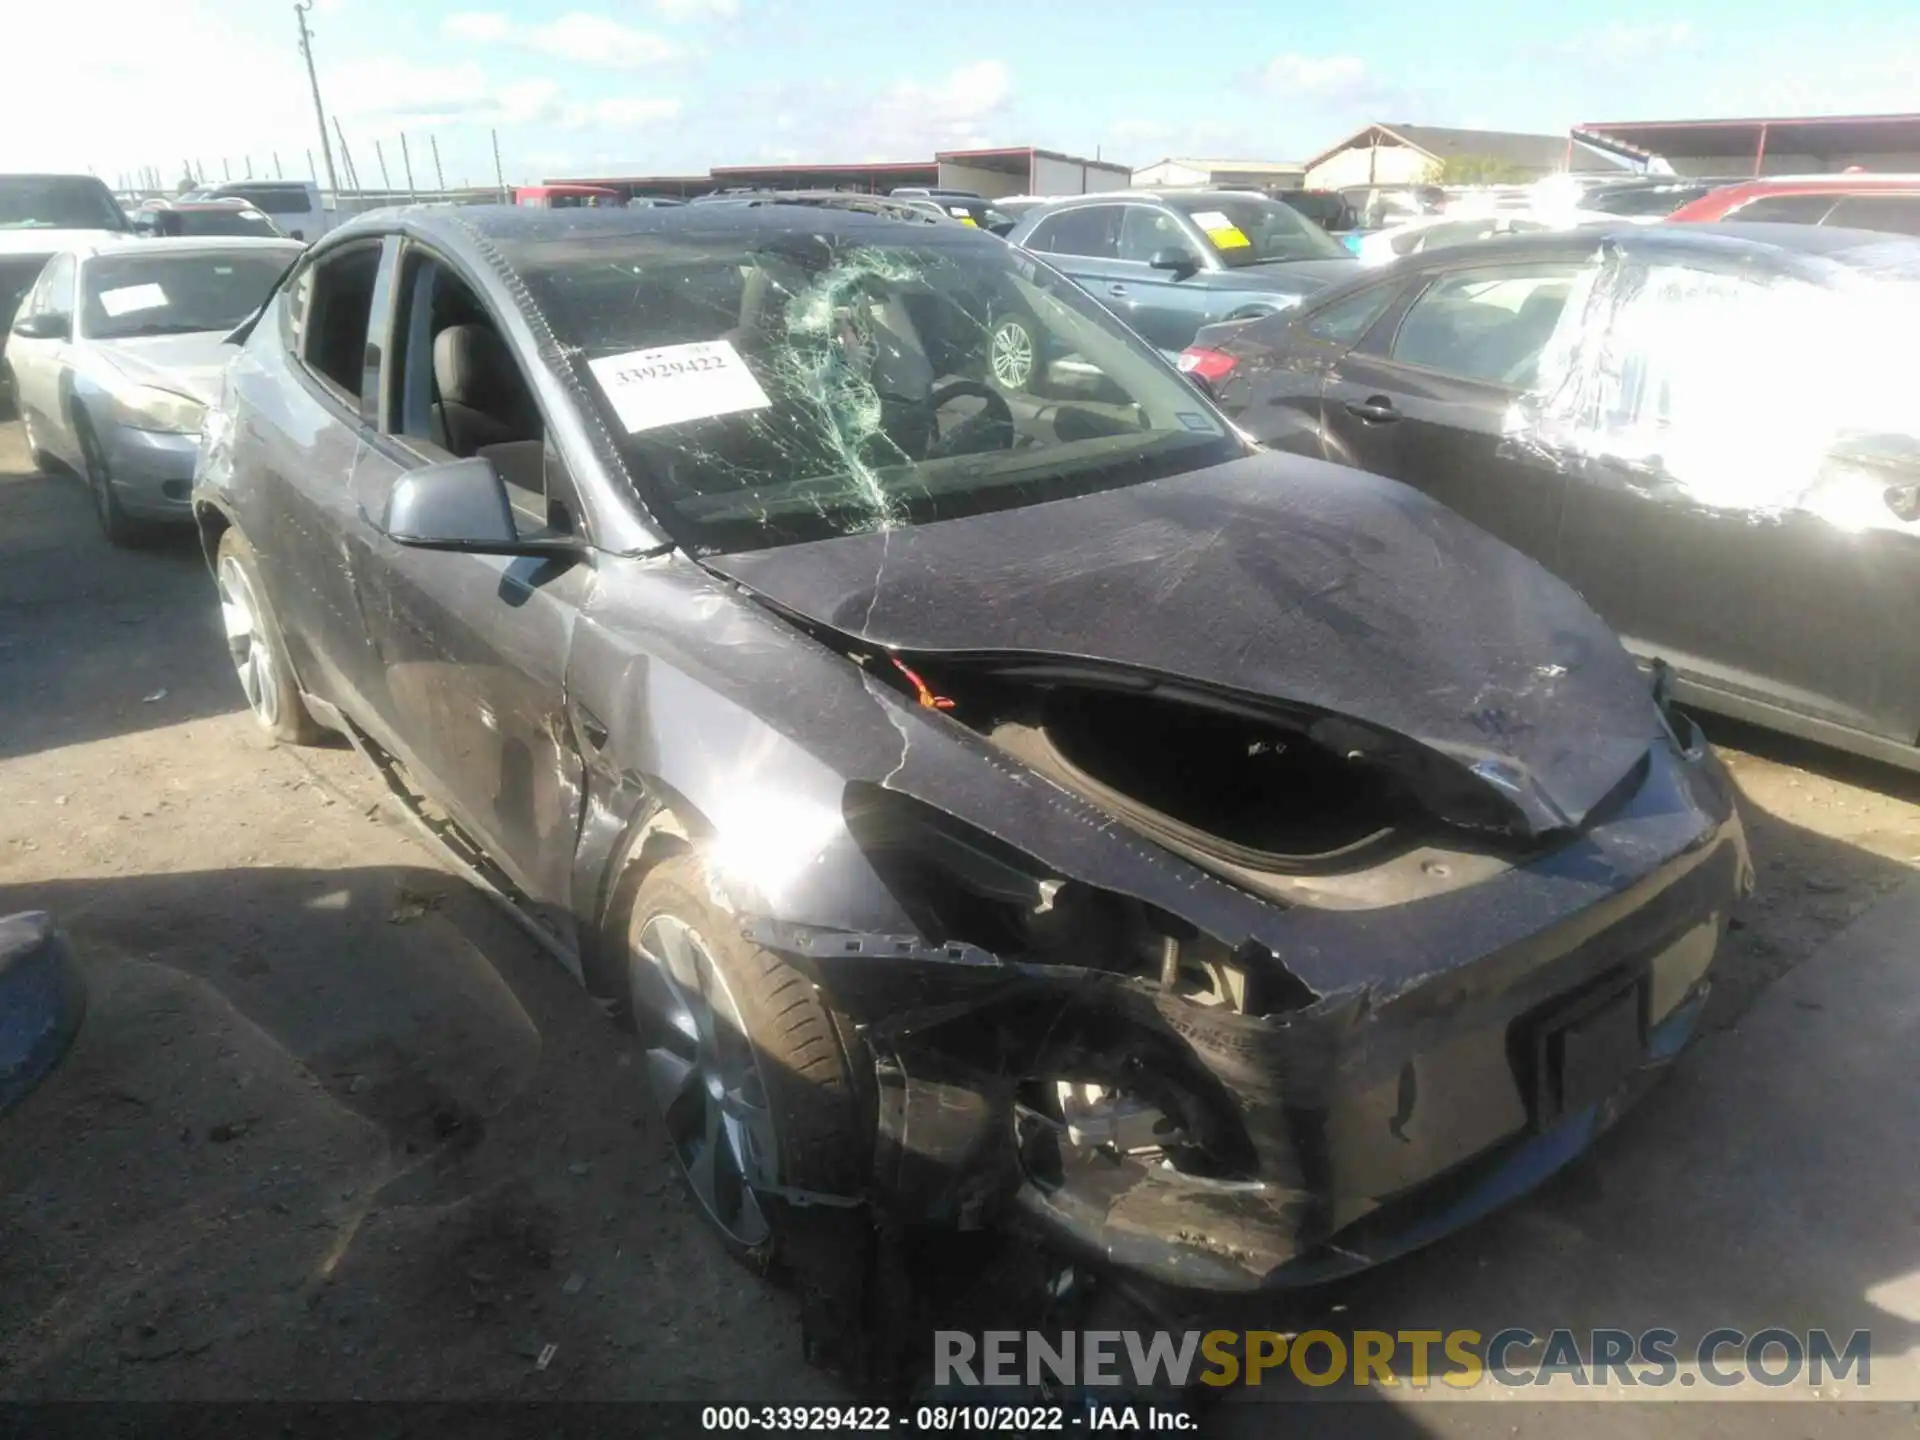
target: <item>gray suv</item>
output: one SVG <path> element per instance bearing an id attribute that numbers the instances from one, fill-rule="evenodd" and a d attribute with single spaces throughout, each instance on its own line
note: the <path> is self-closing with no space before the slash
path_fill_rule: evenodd
<path id="1" fill-rule="evenodd" d="M 1229 319 L 1248 318 L 1288 309 L 1325 285 L 1353 275 L 1357 262 L 1340 243 L 1292 208 L 1253 192 L 1192 190 L 1095 194 L 1053 203 L 1028 213 L 1007 237 L 1010 242 L 1044 257 L 1161 350 L 1174 355 L 1191 343 L 1199 326 Z"/>

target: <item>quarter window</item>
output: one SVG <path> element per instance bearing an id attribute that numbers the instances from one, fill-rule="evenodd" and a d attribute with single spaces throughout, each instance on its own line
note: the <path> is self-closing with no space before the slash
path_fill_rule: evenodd
<path id="1" fill-rule="evenodd" d="M 1400 287 L 1392 285 L 1377 285 L 1327 305 L 1304 319 L 1304 327 L 1308 334 L 1329 343 L 1344 345 L 1355 345 L 1384 311 Z"/>
<path id="2" fill-rule="evenodd" d="M 1727 219 L 1742 222 L 1819 224 L 1834 203 L 1832 195 L 1816 194 L 1787 194 L 1761 197 L 1741 206 L 1728 214 Z"/>
<path id="3" fill-rule="evenodd" d="M 1470 269 L 1443 275 L 1428 286 L 1402 319 L 1389 352 L 1393 360 L 1462 378 L 1522 389 L 1531 383 L 1541 353 L 1553 333 L 1584 262 L 1569 261 Z"/>
<path id="4" fill-rule="evenodd" d="M 1920 195 L 1853 195 L 1841 199 L 1825 217 L 1822 224 L 1896 233 L 1911 236 L 1920 236 Z"/>

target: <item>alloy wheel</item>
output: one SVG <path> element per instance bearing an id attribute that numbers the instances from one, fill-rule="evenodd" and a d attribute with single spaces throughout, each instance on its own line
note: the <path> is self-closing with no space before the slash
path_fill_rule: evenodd
<path id="1" fill-rule="evenodd" d="M 991 336 L 989 360 L 994 377 L 1005 388 L 1018 390 L 1026 388 L 1032 377 L 1034 366 L 1034 342 L 1031 334 L 1021 321 L 1009 319 L 996 326 Z"/>
<path id="2" fill-rule="evenodd" d="M 633 967 L 633 996 L 646 1037 L 646 1074 L 675 1154 L 697 1199 L 717 1226 L 737 1244 L 751 1250 L 771 1238 L 771 1228 L 755 1190 L 774 1171 L 777 1151 L 768 1098 L 757 1058 L 726 980 L 705 941 L 690 925 L 667 913 L 648 917 L 634 945 L 644 963 Z"/>
<path id="3" fill-rule="evenodd" d="M 215 576 L 229 652 L 249 707 L 264 726 L 271 728 L 278 722 L 279 691 L 274 682 L 272 650 L 263 628 L 262 611 L 245 568 L 230 554 L 221 559 Z"/>

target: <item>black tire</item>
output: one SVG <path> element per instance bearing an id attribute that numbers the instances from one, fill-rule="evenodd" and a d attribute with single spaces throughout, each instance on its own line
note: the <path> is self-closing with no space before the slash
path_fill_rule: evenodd
<path id="1" fill-rule="evenodd" d="M 132 548 L 148 537 L 146 529 L 128 515 L 114 494 L 110 481 L 110 472 L 103 452 L 83 411 L 75 416 L 75 437 L 83 458 L 80 475 L 87 488 L 102 533 L 111 545 L 121 548 Z"/>
<path id="2" fill-rule="evenodd" d="M 250 709 L 257 723 L 278 741 L 296 744 L 317 744 L 327 735 L 307 709 L 287 655 L 282 634 L 267 602 L 256 555 L 240 531 L 229 527 L 221 536 L 215 559 L 216 581 L 228 647 Z M 237 632 L 236 604 L 245 612 L 246 628 Z"/>
<path id="3" fill-rule="evenodd" d="M 784 1191 L 853 1198 L 864 1194 L 869 1148 L 862 1142 L 857 1095 L 835 1025 L 810 981 L 780 957 L 743 937 L 738 921 L 713 902 L 702 857 L 688 851 L 658 862 L 639 885 L 622 927 L 629 993 L 645 1056 L 646 1077 L 687 1190 L 728 1252 L 759 1273 L 773 1267 L 804 1274 L 822 1256 L 795 1254 L 800 1219 L 784 1198 L 744 1184 L 744 1170 L 770 1147 L 775 1166 L 759 1176 Z M 700 1059 L 674 1083 L 674 1066 L 702 1047 L 669 1016 L 676 994 L 660 983 L 660 968 L 669 958 L 664 926 L 675 923 L 693 937 L 738 1017 L 737 1029 L 726 1019 L 726 1007 L 710 995 L 710 1026 L 725 1051 L 728 1031 L 746 1043 L 721 1061 L 751 1058 L 753 1079 L 737 1087 L 750 1109 L 756 1080 L 772 1145 L 750 1139 L 746 1152 L 726 1139 L 715 1149 L 709 1184 L 699 1178 L 706 1140 L 717 1133 L 707 1116 L 727 1108 L 701 1080 Z M 823 1236 L 817 1219 L 830 1217 L 865 1228 L 865 1219 L 849 1208 L 806 1206 L 806 1243 L 813 1248 Z M 749 1196 L 765 1230 L 756 1229 L 741 1195 Z M 730 1166 L 741 1178 L 737 1185 L 724 1179 Z"/>

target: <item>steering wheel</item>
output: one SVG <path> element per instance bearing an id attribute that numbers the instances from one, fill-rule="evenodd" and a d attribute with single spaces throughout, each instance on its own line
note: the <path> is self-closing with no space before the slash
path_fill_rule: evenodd
<path id="1" fill-rule="evenodd" d="M 1005 398 L 996 390 L 982 382 L 966 379 L 956 379 L 936 388 L 927 399 L 928 410 L 933 415 L 934 437 L 928 448 L 928 458 L 978 453 L 994 449 L 1011 450 L 1018 439 L 1012 412 Z M 960 423 L 949 433 L 940 432 L 938 412 L 957 398 L 974 397 L 984 401 L 984 410 Z"/>

